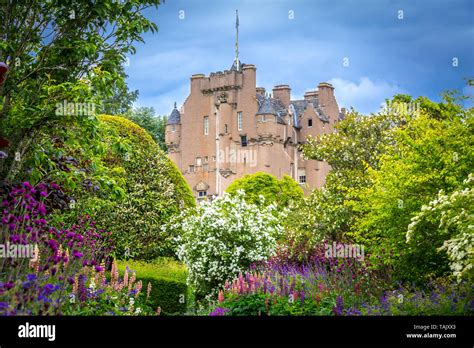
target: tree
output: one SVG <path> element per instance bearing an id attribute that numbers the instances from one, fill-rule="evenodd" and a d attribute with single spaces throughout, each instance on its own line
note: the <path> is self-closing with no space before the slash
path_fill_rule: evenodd
<path id="1" fill-rule="evenodd" d="M 139 94 L 138 90 L 130 91 L 126 83 L 128 76 L 123 69 L 123 65 L 118 67 L 117 72 L 121 77 L 121 78 L 110 82 L 112 89 L 112 95 L 110 96 L 104 95 L 102 103 L 99 105 L 98 114 L 119 115 L 129 115 L 131 112 L 133 104 L 137 99 Z"/>
<path id="2" fill-rule="evenodd" d="M 155 112 L 153 107 L 140 107 L 133 109 L 130 115 L 125 116 L 132 121 L 146 130 L 160 147 L 164 151 L 168 150 L 165 141 L 165 133 L 167 118 L 166 116 L 160 116 L 156 117 Z"/>
<path id="3" fill-rule="evenodd" d="M 369 168 L 377 169 L 379 165 L 379 159 L 392 141 L 391 131 L 400 121 L 396 115 L 384 114 L 365 116 L 353 111 L 335 126 L 336 132 L 308 138 L 308 142 L 303 147 L 303 153 L 306 158 L 327 161 L 331 166 L 331 170 L 327 176 L 324 187 L 314 190 L 306 201 L 300 206 L 294 219 L 294 228 L 306 238 L 313 239 L 313 243 L 319 242 L 324 239 L 337 240 L 348 239 L 347 233 L 350 229 L 356 216 L 352 203 L 359 198 L 354 196 L 354 191 L 362 187 L 370 186 L 371 182 L 368 173 Z"/>
<path id="4" fill-rule="evenodd" d="M 26 158 L 34 158 L 34 168 L 46 168 L 50 171 L 61 171 L 61 143 L 40 150 L 40 155 L 31 152 L 35 140 L 47 134 L 53 135 L 62 142 L 74 143 L 83 148 L 91 147 L 97 127 L 92 106 L 88 115 L 78 111 L 79 107 L 100 105 L 104 96 L 112 96 L 114 87 L 125 78 L 120 72 L 120 65 L 125 61 L 125 55 L 135 53 L 134 42 L 143 42 L 142 33 L 157 30 L 157 25 L 143 16 L 143 10 L 151 6 L 158 6 L 159 0 L 137 0 L 122 2 L 113 0 L 76 2 L 72 0 L 53 0 L 22 3 L 11 1 L 2 2 L 0 9 L 1 36 L 0 47 L 0 61 L 6 62 L 10 68 L 4 82 L 0 87 L 0 135 L 9 145 L 4 152 L 8 157 L 0 161 L 0 177 L 12 179 L 22 175 Z M 73 107 L 61 110 L 60 104 L 65 102 Z"/>
<path id="5" fill-rule="evenodd" d="M 226 191 L 230 194 L 236 194 L 239 190 L 243 190 L 245 193 L 245 198 L 247 202 L 259 205 L 262 203 L 260 197 L 263 196 L 265 205 L 274 203 L 281 207 L 288 207 L 291 203 L 295 203 L 302 199 L 304 193 L 300 186 L 290 177 L 286 175 L 280 180 L 269 174 L 261 172 L 259 172 L 252 174 L 248 174 L 240 178 L 233 181 Z"/>
<path id="6" fill-rule="evenodd" d="M 442 103 L 435 103 L 425 98 L 407 99 L 411 103 L 420 103 L 420 115 L 407 115 L 405 122 L 393 131 L 393 142 L 380 159 L 378 168 L 369 168 L 370 186 L 360 188 L 355 194 L 359 202 L 353 206 L 358 212 L 357 220 L 352 228 L 352 234 L 356 240 L 368 246 L 374 255 L 381 256 L 385 251 L 385 257 L 373 261 L 391 266 L 394 270 L 395 278 L 417 281 L 423 281 L 432 276 L 443 276 L 450 270 L 447 255 L 436 250 L 441 248 L 446 240 L 453 238 L 458 234 L 453 226 L 446 228 L 435 219 L 427 218 L 417 225 L 415 238 L 406 238 L 412 219 L 421 213 L 423 206 L 435 208 L 438 194 L 444 196 L 462 188 L 464 182 L 474 168 L 474 137 L 473 109 L 465 109 L 453 97 L 452 92 L 444 95 Z M 440 219 L 445 219 L 451 214 L 446 209 L 440 213 Z M 472 214 L 472 207 L 464 206 L 466 210 Z"/>

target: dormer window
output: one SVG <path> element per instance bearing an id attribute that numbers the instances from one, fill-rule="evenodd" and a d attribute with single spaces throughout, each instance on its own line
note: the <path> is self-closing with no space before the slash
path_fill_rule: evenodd
<path id="1" fill-rule="evenodd" d="M 308 126 L 310 129 L 313 125 L 313 120 L 312 119 L 308 119 Z"/>

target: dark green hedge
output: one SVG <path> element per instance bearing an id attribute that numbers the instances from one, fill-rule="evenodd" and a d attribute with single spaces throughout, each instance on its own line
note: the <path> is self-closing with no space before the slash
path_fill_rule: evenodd
<path id="1" fill-rule="evenodd" d="M 186 313 L 187 301 L 187 287 L 186 283 L 166 278 L 147 278 L 141 277 L 137 273 L 137 278 L 143 281 L 144 287 L 146 292 L 146 287 L 149 281 L 152 285 L 152 289 L 150 297 L 151 305 L 154 308 L 162 307 L 162 315 L 177 315 Z"/>
<path id="2" fill-rule="evenodd" d="M 186 283 L 187 271 L 185 266 L 181 263 L 175 260 L 166 258 L 162 258 L 148 262 L 128 260 L 126 261 L 118 261 L 118 267 L 121 277 L 127 265 L 131 271 L 136 273 L 137 280 L 141 280 L 143 284 L 142 292 L 146 295 L 148 283 L 151 283 L 152 288 L 149 305 L 156 310 L 159 307 L 161 307 L 161 315 L 176 315 L 185 314 L 187 307 L 189 298 L 188 293 L 188 288 Z"/>

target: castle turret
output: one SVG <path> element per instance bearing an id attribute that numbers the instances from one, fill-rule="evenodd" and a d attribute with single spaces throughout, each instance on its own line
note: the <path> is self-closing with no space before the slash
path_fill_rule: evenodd
<path id="1" fill-rule="evenodd" d="M 177 109 L 177 106 L 175 102 L 174 108 L 168 118 L 166 126 L 165 137 L 166 144 L 168 147 L 171 153 L 179 147 L 180 140 L 181 134 L 181 117 L 180 113 Z"/>

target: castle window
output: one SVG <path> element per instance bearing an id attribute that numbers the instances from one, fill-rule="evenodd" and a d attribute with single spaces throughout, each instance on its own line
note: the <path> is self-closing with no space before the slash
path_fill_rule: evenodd
<path id="1" fill-rule="evenodd" d="M 209 133 L 209 118 L 208 116 L 204 116 L 204 135 L 208 135 Z"/>
<path id="2" fill-rule="evenodd" d="M 203 171 L 207 172 L 209 169 L 209 168 L 207 163 L 204 163 L 203 166 Z"/>
<path id="3" fill-rule="evenodd" d="M 241 136 L 241 143 L 242 147 L 247 147 L 247 136 L 243 136 L 245 135 Z"/>
<path id="4" fill-rule="evenodd" d="M 212 156 L 213 161 L 215 162 L 216 160 L 216 156 Z"/>
<path id="5" fill-rule="evenodd" d="M 312 119 L 308 119 L 308 127 L 312 127 L 313 123 Z"/>
<path id="6" fill-rule="evenodd" d="M 204 156 L 203 161 L 204 163 L 208 163 L 208 156 Z"/>
<path id="7" fill-rule="evenodd" d="M 202 161 L 201 157 L 196 157 L 196 166 L 202 166 Z"/>
<path id="8" fill-rule="evenodd" d="M 189 170 L 187 170 L 191 173 L 195 172 L 195 168 L 194 165 L 189 165 Z"/>
<path id="9" fill-rule="evenodd" d="M 228 132 L 228 126 L 226 123 L 224 126 L 224 133 L 227 134 Z"/>
<path id="10" fill-rule="evenodd" d="M 298 169 L 298 180 L 299 184 L 305 184 L 306 182 L 306 173 L 304 168 L 302 169 Z"/>
<path id="11" fill-rule="evenodd" d="M 237 115 L 237 123 L 238 131 L 242 131 L 243 127 L 243 119 L 242 112 L 238 112 Z"/>
<path id="12" fill-rule="evenodd" d="M 207 191 L 198 191 L 198 198 L 202 198 L 201 199 L 206 197 L 207 195 Z"/>
<path id="13" fill-rule="evenodd" d="M 174 123 L 172 126 L 172 132 L 175 132 L 176 130 L 176 126 Z"/>
<path id="14" fill-rule="evenodd" d="M 261 121 L 264 122 L 266 122 L 266 115 L 262 115 Z"/>

